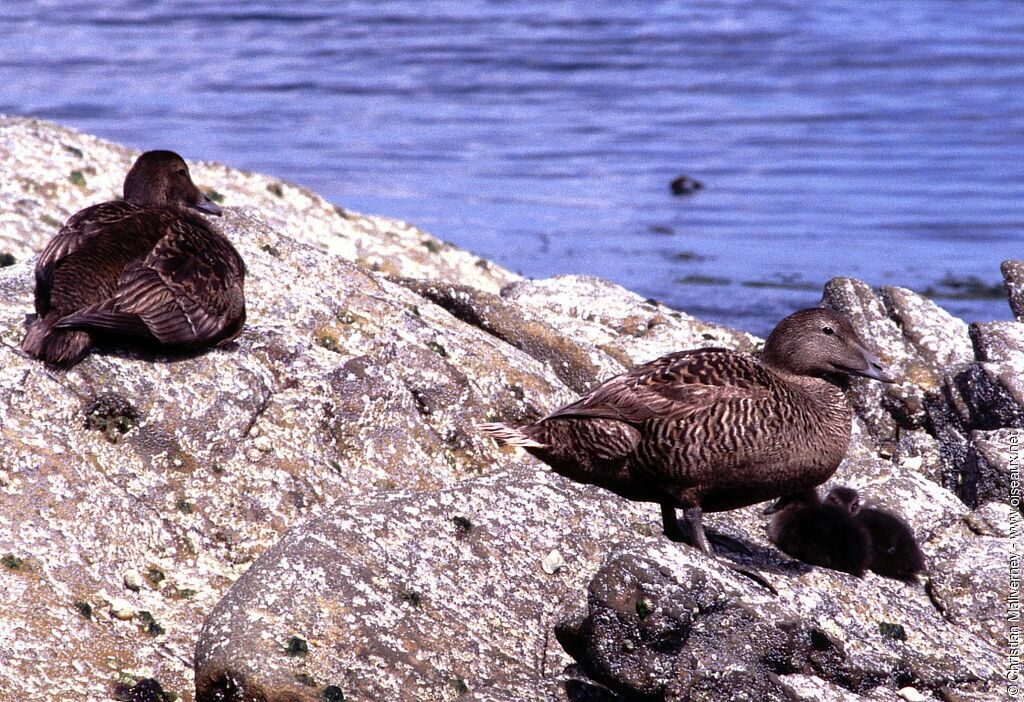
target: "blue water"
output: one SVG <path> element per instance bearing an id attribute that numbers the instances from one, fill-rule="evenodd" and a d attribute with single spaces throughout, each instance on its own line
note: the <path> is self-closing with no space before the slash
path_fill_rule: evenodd
<path id="1" fill-rule="evenodd" d="M 0 111 L 52 119 L 141 148 L 170 147 L 188 156 L 271 173 L 311 187 L 346 208 L 400 217 L 532 277 L 569 272 L 598 274 L 695 314 L 762 333 L 789 310 L 817 302 L 821 284 L 834 274 L 948 294 L 943 279 L 975 277 L 985 284 L 999 283 L 998 261 L 1024 253 L 1024 13 L 1017 0 L 861 2 L 717 1 L 695 2 L 311 2 L 5 2 L 0 7 Z M 1008 318 L 1003 299 L 938 301 L 966 319 Z M 707 188 L 688 198 L 670 196 L 668 181 L 682 173 L 701 179 Z M 782 281 L 794 290 L 762 286 Z"/>

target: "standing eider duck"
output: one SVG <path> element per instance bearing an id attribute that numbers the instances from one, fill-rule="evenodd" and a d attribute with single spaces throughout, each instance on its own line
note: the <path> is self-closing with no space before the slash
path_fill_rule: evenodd
<path id="1" fill-rule="evenodd" d="M 225 343 L 239 334 L 245 321 L 244 263 L 231 243 L 192 211 L 220 215 L 222 211 L 193 184 L 185 161 L 171 151 L 152 151 L 141 154 L 124 180 L 124 200 L 93 205 L 73 215 L 43 250 L 35 266 L 35 318 L 21 346 L 28 354 L 56 365 L 69 366 L 81 360 L 98 338 L 125 337 L 148 340 L 162 346 L 193 349 Z"/>
<path id="2" fill-rule="evenodd" d="M 785 553 L 803 562 L 849 573 L 861 577 L 868 566 L 870 555 L 870 538 L 867 530 L 844 508 L 831 504 L 823 504 L 816 489 L 810 489 L 784 496 L 763 512 L 773 516 L 768 526 L 769 540 Z"/>
<path id="3" fill-rule="evenodd" d="M 902 518 L 891 512 L 876 508 L 862 507 L 858 491 L 847 487 L 835 487 L 826 495 L 825 503 L 845 510 L 869 534 L 871 546 L 868 568 L 880 575 L 915 584 L 917 574 L 925 571 L 925 559 L 911 528 Z"/>
<path id="4" fill-rule="evenodd" d="M 846 376 L 857 375 L 893 383 L 893 379 L 859 338 L 848 319 L 828 309 L 814 308 L 799 311 L 782 320 L 767 338 L 761 360 L 749 355 L 719 348 L 699 349 L 669 354 L 602 383 L 585 396 L 530 425 L 515 428 L 499 423 L 480 425 L 482 432 L 502 443 L 520 446 L 565 476 L 579 482 L 597 485 L 628 499 L 660 503 L 665 535 L 711 554 L 711 548 L 702 526 L 702 512 L 730 510 L 812 488 L 829 479 L 845 455 L 850 437 L 852 413 L 842 389 Z M 676 508 L 684 510 L 682 524 L 677 521 Z"/>

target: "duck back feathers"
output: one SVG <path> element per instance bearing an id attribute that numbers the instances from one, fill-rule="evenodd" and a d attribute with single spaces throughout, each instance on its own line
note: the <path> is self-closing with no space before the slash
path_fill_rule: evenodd
<path id="1" fill-rule="evenodd" d="M 578 481 L 597 484 L 621 494 L 657 502 L 668 501 L 677 506 L 700 506 L 706 511 L 716 511 L 748 505 L 821 483 L 829 477 L 847 450 L 851 412 L 838 388 L 817 378 L 787 378 L 758 362 L 753 356 L 720 349 L 706 349 L 669 354 L 604 383 L 583 398 L 518 431 L 528 440 L 542 446 L 526 448 L 558 471 Z"/>

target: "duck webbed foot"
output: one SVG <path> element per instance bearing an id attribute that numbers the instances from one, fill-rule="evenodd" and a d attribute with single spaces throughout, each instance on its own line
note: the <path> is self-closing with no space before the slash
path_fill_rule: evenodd
<path id="1" fill-rule="evenodd" d="M 714 558 L 728 568 L 752 580 L 776 595 L 778 590 L 757 571 L 719 558 L 715 554 L 711 546 L 711 541 L 715 541 L 720 547 L 746 555 L 751 555 L 750 549 L 739 540 L 722 534 L 712 533 L 710 541 L 702 526 L 702 510 L 698 507 L 684 509 L 682 522 L 677 518 L 676 509 L 670 505 L 662 504 L 661 509 L 664 533 L 670 540 L 687 544 Z"/>

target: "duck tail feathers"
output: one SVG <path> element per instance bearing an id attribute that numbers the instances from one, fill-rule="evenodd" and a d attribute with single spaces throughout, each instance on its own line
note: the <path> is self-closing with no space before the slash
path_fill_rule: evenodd
<path id="1" fill-rule="evenodd" d="M 546 446 L 532 439 L 523 432 L 521 428 L 516 428 L 500 422 L 484 423 L 476 425 L 476 429 L 483 435 L 495 440 L 500 444 L 524 448 L 546 448 Z"/>
<path id="2" fill-rule="evenodd" d="M 60 319 L 56 317 L 44 317 L 36 320 L 30 326 L 22 343 L 22 350 L 33 357 L 41 359 L 50 364 L 67 367 L 75 364 L 85 356 L 92 344 L 91 336 L 87 332 L 56 329 L 55 325 Z"/>

